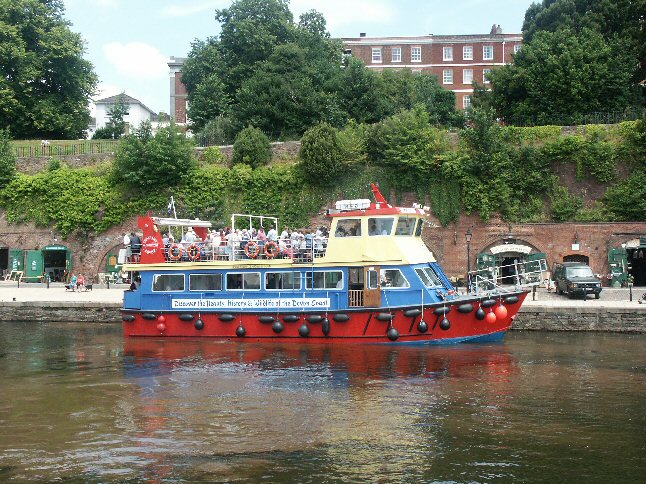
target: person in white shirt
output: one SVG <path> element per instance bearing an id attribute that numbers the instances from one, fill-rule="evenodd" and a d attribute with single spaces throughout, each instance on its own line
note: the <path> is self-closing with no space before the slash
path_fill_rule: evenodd
<path id="1" fill-rule="evenodd" d="M 267 240 L 275 242 L 277 242 L 278 238 L 278 233 L 274 226 L 272 225 L 270 228 L 270 229 L 267 234 Z"/>

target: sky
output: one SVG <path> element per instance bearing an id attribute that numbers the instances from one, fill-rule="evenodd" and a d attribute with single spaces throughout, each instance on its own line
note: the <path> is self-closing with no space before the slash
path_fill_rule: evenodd
<path id="1" fill-rule="evenodd" d="M 230 7 L 232 0 L 64 0 L 66 10 L 65 19 L 71 22 L 71 30 L 80 34 L 86 43 L 86 58 L 92 62 L 99 79 L 97 99 L 124 92 L 140 101 L 155 112 L 170 112 L 170 87 L 168 63 L 171 56 L 186 57 L 194 40 L 219 35 L 220 27 L 214 17 L 215 10 Z M 333 37 L 357 37 L 361 31 L 370 36 L 403 36 L 489 33 L 492 24 L 500 24 L 504 33 L 520 33 L 526 10 L 535 0 L 291 0 L 290 7 L 296 21 L 301 13 L 314 9 L 322 13 L 326 19 L 328 30 Z"/>

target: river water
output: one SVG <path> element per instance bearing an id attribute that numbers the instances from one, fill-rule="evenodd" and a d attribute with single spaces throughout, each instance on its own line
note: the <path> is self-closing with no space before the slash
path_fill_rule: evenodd
<path id="1" fill-rule="evenodd" d="M 504 343 L 423 348 L 348 345 L 341 347 L 179 340 L 124 340 L 119 325 L 78 324 L 2 323 L 0 330 L 0 482 L 32 480 L 98 482 L 118 481 L 357 482 L 414 482 L 425 481 L 484 482 L 643 482 L 646 470 L 646 336 L 556 333 L 510 333 Z"/>

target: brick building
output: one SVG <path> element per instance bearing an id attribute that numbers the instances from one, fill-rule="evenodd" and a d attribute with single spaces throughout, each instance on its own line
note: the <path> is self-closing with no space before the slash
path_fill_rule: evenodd
<path id="1" fill-rule="evenodd" d="M 169 113 L 176 123 L 181 124 L 186 124 L 187 120 L 187 91 L 185 86 L 181 80 L 182 76 L 181 69 L 186 59 L 187 58 L 175 57 L 171 56 L 168 64 L 170 72 L 170 109 Z"/>
<path id="2" fill-rule="evenodd" d="M 486 75 L 491 69 L 512 62 L 513 56 L 522 46 L 522 34 L 503 34 L 500 26 L 493 25 L 490 34 L 474 35 L 430 35 L 410 37 L 368 37 L 362 33 L 358 38 L 343 38 L 345 54 L 354 56 L 363 60 L 368 68 L 379 70 L 408 68 L 415 72 L 431 73 L 437 76 L 441 85 L 456 93 L 456 108 L 463 109 L 470 106 L 474 80 L 482 85 L 488 83 Z M 170 71 L 170 113 L 177 123 L 186 124 L 187 92 L 181 81 L 181 68 L 186 59 L 172 56 L 168 64 Z"/>
<path id="3" fill-rule="evenodd" d="M 363 32 L 358 38 L 343 38 L 346 55 L 351 55 L 363 60 L 368 68 L 378 70 L 408 68 L 415 72 L 431 73 L 437 76 L 441 85 L 456 93 L 456 107 L 461 110 L 470 106 L 473 90 L 472 83 L 475 81 L 481 84 L 487 84 L 486 74 L 493 68 L 512 62 L 513 56 L 522 46 L 522 34 L 503 34 L 501 27 L 494 25 L 490 34 L 474 35 L 430 35 L 410 37 L 368 37 Z"/>

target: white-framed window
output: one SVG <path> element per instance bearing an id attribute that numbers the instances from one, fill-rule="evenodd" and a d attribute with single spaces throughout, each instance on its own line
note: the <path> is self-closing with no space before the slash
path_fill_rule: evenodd
<path id="1" fill-rule="evenodd" d="M 392 62 L 401 62 L 402 59 L 401 54 L 402 56 L 402 51 L 401 47 L 393 47 L 391 51 L 391 58 Z"/>
<path id="2" fill-rule="evenodd" d="M 316 271 L 314 272 L 307 272 L 305 276 L 306 284 L 306 289 L 312 289 L 312 280 L 313 282 L 313 289 L 343 289 L 343 271 Z"/>
<path id="3" fill-rule="evenodd" d="M 483 60 L 493 60 L 494 58 L 494 51 L 493 46 L 489 45 L 490 46 L 483 46 Z"/>
<path id="4" fill-rule="evenodd" d="M 444 69 L 443 72 L 443 84 L 452 84 L 453 82 L 453 70 L 451 69 Z"/>
<path id="5" fill-rule="evenodd" d="M 470 95 L 465 95 L 463 98 L 463 108 L 466 109 L 470 108 L 472 104 L 472 99 Z"/>
<path id="6" fill-rule="evenodd" d="M 184 291 L 185 287 L 185 279 L 184 274 L 154 274 L 153 279 L 152 290 L 156 292 Z"/>
<path id="7" fill-rule="evenodd" d="M 372 51 L 372 62 L 375 63 L 381 63 L 382 61 L 382 50 L 380 47 L 374 48 L 373 46 Z"/>
<path id="8" fill-rule="evenodd" d="M 514 45 L 514 54 L 515 54 L 521 50 L 521 46 L 522 46 L 521 44 L 518 44 Z"/>
<path id="9" fill-rule="evenodd" d="M 463 46 L 463 60 L 473 60 L 473 46 Z"/>
<path id="10" fill-rule="evenodd" d="M 244 273 L 228 273 L 226 276 L 227 289 L 232 291 L 239 290 L 260 290 L 260 273 L 256 272 L 246 272 Z"/>
<path id="11" fill-rule="evenodd" d="M 424 267 L 420 268 L 416 268 L 415 271 L 426 287 L 441 287 L 442 285 L 440 279 L 430 267 Z"/>
<path id="12" fill-rule="evenodd" d="M 421 62 L 422 59 L 421 48 L 420 46 L 414 46 L 412 47 L 411 48 L 411 62 Z"/>
<path id="13" fill-rule="evenodd" d="M 335 233 L 335 237 L 350 237 L 361 236 L 361 219 L 338 219 L 337 225 Z"/>
<path id="14" fill-rule="evenodd" d="M 301 289 L 301 272 L 267 272 L 265 275 L 265 288 L 268 290 L 285 290 L 283 289 L 297 290 Z"/>
<path id="15" fill-rule="evenodd" d="M 488 76 L 490 74 L 491 70 L 492 69 L 486 68 L 484 69 L 483 70 L 483 83 L 486 84 L 490 83 Z"/>
<path id="16" fill-rule="evenodd" d="M 218 274 L 189 274 L 189 291 L 218 291 L 222 290 L 222 274 L 216 273 Z"/>
<path id="17" fill-rule="evenodd" d="M 463 83 L 466 84 L 472 84 L 473 80 L 473 69 L 464 69 L 463 72 Z"/>
<path id="18" fill-rule="evenodd" d="M 400 236 L 413 236 L 417 221 L 416 217 L 401 216 L 398 219 L 395 232 L 395 235 Z"/>
<path id="19" fill-rule="evenodd" d="M 381 287 L 385 289 L 396 288 L 407 288 L 411 286 L 403 274 L 400 269 L 380 269 L 380 283 Z"/>
<path id="20" fill-rule="evenodd" d="M 443 48 L 443 61 L 452 61 L 453 59 L 453 47 L 451 46 L 446 46 L 444 47 Z"/>

